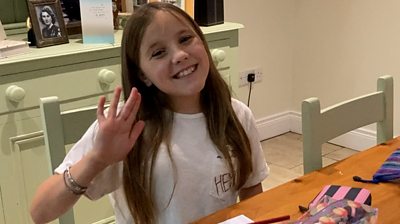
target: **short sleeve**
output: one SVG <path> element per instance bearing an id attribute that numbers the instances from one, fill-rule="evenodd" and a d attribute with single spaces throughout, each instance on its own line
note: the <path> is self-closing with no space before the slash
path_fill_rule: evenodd
<path id="1" fill-rule="evenodd" d="M 263 151 L 258 131 L 256 128 L 254 118 L 253 118 L 249 121 L 250 125 L 248 130 L 246 130 L 249 139 L 252 152 L 252 159 L 253 171 L 249 177 L 247 181 L 243 187 L 246 188 L 250 187 L 262 182 L 268 175 L 269 173 L 269 168 L 266 162 Z"/>
<path id="2" fill-rule="evenodd" d="M 266 162 L 261 144 L 259 135 L 254 117 L 250 109 L 245 105 L 241 102 L 235 99 L 232 99 L 232 105 L 235 111 L 237 116 L 245 130 L 250 142 L 251 151 L 252 159 L 252 168 L 253 172 L 250 175 L 243 187 L 244 188 L 251 187 L 262 182 L 269 174 L 269 168 Z"/>

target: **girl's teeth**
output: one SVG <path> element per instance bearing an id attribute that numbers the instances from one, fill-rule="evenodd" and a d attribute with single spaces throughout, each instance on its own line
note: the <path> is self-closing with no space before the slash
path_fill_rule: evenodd
<path id="1" fill-rule="evenodd" d="M 180 72 L 179 74 L 178 72 L 177 78 L 181 78 L 186 76 L 190 74 L 194 71 L 194 66 L 193 66 L 189 68 Z"/>

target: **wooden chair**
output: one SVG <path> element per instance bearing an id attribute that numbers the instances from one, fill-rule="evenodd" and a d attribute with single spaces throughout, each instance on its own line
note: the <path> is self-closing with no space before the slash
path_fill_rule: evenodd
<path id="1" fill-rule="evenodd" d="M 66 111 L 61 113 L 60 108 L 60 104 L 58 97 L 52 96 L 50 97 L 40 98 L 40 109 L 46 149 L 47 150 L 50 163 L 50 168 L 49 173 L 53 173 L 53 171 L 63 160 L 66 154 L 65 144 L 66 145 L 72 144 L 78 141 L 88 128 L 96 119 L 96 115 L 97 107 L 90 107 L 77 110 Z M 72 209 L 59 218 L 59 224 L 75 224 L 73 211 Z"/>
<path id="2" fill-rule="evenodd" d="M 319 99 L 314 97 L 307 99 L 302 102 L 302 121 L 304 174 L 311 172 L 318 169 L 322 168 L 322 152 L 321 145 L 326 142 L 332 139 L 350 131 L 373 123 L 377 123 L 377 145 L 393 138 L 393 78 L 390 76 L 381 76 L 377 82 L 377 91 L 369 94 L 345 101 L 322 110 L 320 108 L 320 104 Z"/>

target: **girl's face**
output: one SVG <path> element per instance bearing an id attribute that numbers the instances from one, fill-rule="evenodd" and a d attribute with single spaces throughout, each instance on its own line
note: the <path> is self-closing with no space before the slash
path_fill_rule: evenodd
<path id="1" fill-rule="evenodd" d="M 207 53 L 202 41 L 189 24 L 182 21 L 168 12 L 158 11 L 155 15 L 153 20 L 145 31 L 140 49 L 140 67 L 145 75 L 144 79 L 147 79 L 160 90 L 167 94 L 172 104 L 172 107 L 175 112 L 186 113 L 196 113 L 201 111 L 199 102 L 200 96 L 200 92 L 203 88 L 209 71 L 209 61 Z"/>
<path id="2" fill-rule="evenodd" d="M 43 11 L 41 14 L 42 19 L 45 24 L 46 25 L 50 25 L 52 23 L 52 19 L 51 17 L 47 12 Z"/>

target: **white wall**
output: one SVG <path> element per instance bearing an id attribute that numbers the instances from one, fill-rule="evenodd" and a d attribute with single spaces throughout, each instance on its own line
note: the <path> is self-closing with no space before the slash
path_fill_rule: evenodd
<path id="1" fill-rule="evenodd" d="M 299 112 L 301 100 L 311 96 L 318 96 L 321 101 L 321 107 L 325 107 L 343 100 L 376 90 L 376 78 L 385 74 L 394 76 L 395 96 L 395 134 L 399 131 L 398 119 L 397 115 L 399 110 L 397 93 L 396 89 L 400 88 L 400 16 L 399 11 L 400 1 L 394 0 L 379 1 L 375 0 L 353 0 L 349 1 L 343 0 L 326 1 L 310 0 L 296 1 L 296 20 L 295 31 L 297 38 L 295 39 L 293 77 L 294 82 L 293 93 L 292 109 Z"/>
<path id="2" fill-rule="evenodd" d="M 399 119 L 397 115 L 399 111 L 398 96 L 396 89 L 400 88 L 400 0 L 333 0 L 329 1 L 317 0 L 251 0 L 249 1 L 225 1 L 225 20 L 244 24 L 245 28 L 240 31 L 240 62 L 239 67 L 242 71 L 255 66 L 261 66 L 264 71 L 264 79 L 262 83 L 254 85 L 251 101 L 251 107 L 257 119 L 261 119 L 289 111 L 299 114 L 302 100 L 312 96 L 320 97 L 322 108 L 346 99 L 370 92 L 375 90 L 377 77 L 385 74 L 394 76 L 395 82 L 395 135 L 400 132 Z M 247 89 L 242 88 L 240 93 L 242 97 L 247 94 Z M 374 128 L 371 126 L 366 129 Z"/>
<path id="3" fill-rule="evenodd" d="M 239 69 L 245 70 L 259 66 L 262 67 L 264 75 L 263 82 L 253 85 L 252 95 L 250 105 L 256 118 L 260 118 L 289 110 L 291 110 L 293 90 L 292 80 L 293 76 L 293 47 L 292 45 L 294 33 L 293 25 L 294 21 L 294 0 L 260 0 L 240 1 L 232 0 L 230 1 L 225 1 L 224 9 L 225 17 L 225 21 L 237 22 L 243 24 L 244 28 L 239 31 Z M 241 87 L 238 94 L 240 99 L 247 102 L 248 87 Z"/>

